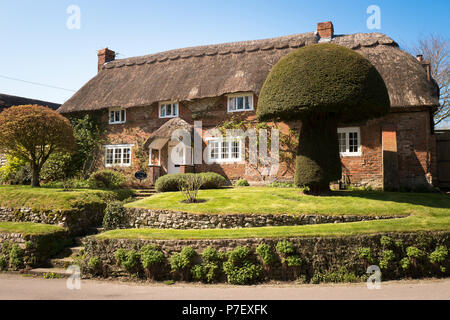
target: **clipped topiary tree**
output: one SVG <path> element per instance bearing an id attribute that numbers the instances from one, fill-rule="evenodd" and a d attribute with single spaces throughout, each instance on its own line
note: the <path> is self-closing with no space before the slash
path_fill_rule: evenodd
<path id="1" fill-rule="evenodd" d="M 317 194 L 329 190 L 329 182 L 341 179 L 341 168 L 337 132 L 337 125 L 362 121 L 382 116 L 389 112 L 390 102 L 387 90 L 382 77 L 371 63 L 361 55 L 347 48 L 332 44 L 315 44 L 298 49 L 283 57 L 272 69 L 265 81 L 259 97 L 257 114 L 260 121 L 287 121 L 300 120 L 302 124 L 296 161 L 295 184 L 299 186 L 308 186 L 311 192 Z"/>

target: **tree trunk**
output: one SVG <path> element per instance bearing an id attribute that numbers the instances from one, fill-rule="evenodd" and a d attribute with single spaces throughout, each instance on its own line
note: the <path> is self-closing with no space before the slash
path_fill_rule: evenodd
<path id="1" fill-rule="evenodd" d="M 39 187 L 40 185 L 40 170 L 39 166 L 34 163 L 32 163 L 31 166 L 31 174 L 32 172 L 31 185 L 33 187 Z"/>
<path id="2" fill-rule="evenodd" d="M 328 117 L 318 119 L 316 118 L 303 119 L 299 140 L 298 150 L 296 160 L 295 184 L 299 186 L 308 186 L 311 194 L 320 194 L 330 191 L 329 183 L 340 179 L 342 170 L 340 160 L 336 118 Z"/>

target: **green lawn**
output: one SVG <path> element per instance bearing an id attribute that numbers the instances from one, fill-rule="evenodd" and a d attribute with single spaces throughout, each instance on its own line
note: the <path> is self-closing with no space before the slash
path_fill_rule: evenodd
<path id="1" fill-rule="evenodd" d="M 112 238 L 169 239 L 215 239 L 238 238 L 267 238 L 317 236 L 344 236 L 385 232 L 402 232 L 444 230 L 450 230 L 450 196 L 436 193 L 400 193 L 356 191 L 340 192 L 334 192 L 335 196 L 317 197 L 301 195 L 297 189 L 257 188 L 237 188 L 221 190 L 205 190 L 200 193 L 200 198 L 210 201 L 192 205 L 180 203 L 182 196 L 178 193 L 159 194 L 150 198 L 129 204 L 130 207 L 163 208 L 193 212 L 244 213 L 256 212 L 261 213 L 310 213 L 333 214 L 396 215 L 410 215 L 404 218 L 347 223 L 294 226 L 226 229 L 188 230 L 158 229 L 129 229 L 113 230 L 96 236 L 103 239 Z"/>
<path id="2" fill-rule="evenodd" d="M 58 226 L 52 225 L 35 223 L 21 222 L 0 222 L 0 232 L 15 233 L 21 233 L 25 235 L 42 235 L 62 231 L 65 229 Z"/>
<path id="3" fill-rule="evenodd" d="M 333 215 L 387 215 L 440 214 L 450 209 L 450 197 L 439 193 L 414 193 L 354 191 L 335 191 L 332 196 L 324 196 L 318 197 L 301 194 L 297 188 L 244 187 L 234 188 L 211 190 L 200 190 L 199 199 L 207 200 L 206 202 L 192 204 L 182 203 L 183 197 L 180 192 L 161 193 L 139 201 L 127 204 L 127 207 L 158 209 L 163 209 L 193 213 L 232 214 L 230 213 L 287 214 L 310 214 Z"/>
<path id="4" fill-rule="evenodd" d="M 63 191 L 62 189 L 46 188 L 32 188 L 29 186 L 0 186 L 0 207 L 19 208 L 25 207 L 38 210 L 56 210 L 71 209 L 76 203 L 87 202 L 95 202 L 118 199 L 122 199 L 130 195 L 130 192 L 121 190 L 115 191 L 92 190 L 82 189 L 71 191 Z"/>

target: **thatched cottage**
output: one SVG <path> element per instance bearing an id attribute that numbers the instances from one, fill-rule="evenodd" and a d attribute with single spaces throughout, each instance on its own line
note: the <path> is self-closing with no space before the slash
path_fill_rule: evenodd
<path id="1" fill-rule="evenodd" d="M 115 60 L 115 53 L 109 48 L 98 51 L 98 74 L 86 84 L 58 110 L 65 115 L 88 112 L 100 114 L 107 127 L 107 141 L 97 168 L 111 167 L 131 175 L 142 167 L 142 152 L 147 155 L 146 165 L 149 176 L 147 183 L 151 184 L 158 176 L 168 173 L 196 171 L 216 171 L 231 180 L 245 178 L 250 181 L 261 181 L 273 179 L 291 180 L 294 175 L 288 163 L 282 163 L 275 178 L 266 176 L 250 165 L 245 157 L 248 141 L 204 137 L 205 130 L 213 128 L 232 118 L 256 124 L 255 110 L 258 106 L 258 96 L 264 81 L 271 69 L 281 57 L 300 47 L 325 41 L 350 48 L 370 60 L 384 79 L 390 95 L 391 111 L 387 116 L 363 123 L 356 123 L 338 129 L 344 182 L 359 185 L 370 185 L 377 188 L 387 187 L 392 188 L 422 186 L 434 184 L 436 163 L 432 113 L 438 104 L 439 92 L 437 85 L 431 77 L 428 63 L 401 50 L 396 42 L 388 36 L 378 33 L 362 33 L 346 35 L 335 35 L 332 22 L 318 23 L 318 31 L 269 39 L 185 48 L 138 57 Z M 210 163 L 194 163 L 192 154 L 184 154 L 182 163 L 174 163 L 169 156 L 175 147 L 170 138 L 176 128 L 185 128 L 201 137 Z M 286 133 L 291 128 L 297 128 L 302 124 L 293 122 L 276 125 Z M 202 128 L 194 127 L 194 121 L 202 120 Z"/>

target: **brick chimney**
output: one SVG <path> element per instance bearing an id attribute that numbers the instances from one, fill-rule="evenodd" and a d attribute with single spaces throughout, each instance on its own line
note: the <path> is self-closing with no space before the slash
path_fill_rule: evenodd
<path id="1" fill-rule="evenodd" d="M 423 60 L 423 55 L 421 54 L 417 54 L 416 57 L 417 61 L 422 62 Z"/>
<path id="2" fill-rule="evenodd" d="M 115 60 L 115 55 L 117 54 L 113 51 L 107 48 L 105 48 L 98 51 L 98 72 L 100 71 L 105 63 Z"/>
<path id="3" fill-rule="evenodd" d="M 430 81 L 431 81 L 431 66 L 430 61 L 426 60 L 423 59 L 423 55 L 421 54 L 417 54 L 416 57 L 417 61 L 421 63 L 421 64 L 424 68 L 427 74 L 427 80 Z"/>
<path id="4" fill-rule="evenodd" d="M 321 22 L 317 24 L 317 33 L 320 37 L 321 38 L 333 38 L 334 34 L 334 30 L 333 23 L 330 21 L 326 21 L 328 22 Z"/>

